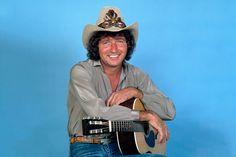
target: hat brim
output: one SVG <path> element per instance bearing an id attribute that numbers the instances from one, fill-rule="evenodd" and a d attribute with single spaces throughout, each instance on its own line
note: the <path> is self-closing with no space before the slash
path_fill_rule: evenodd
<path id="1" fill-rule="evenodd" d="M 88 43 L 93 34 L 96 32 L 104 31 L 109 32 L 117 32 L 121 31 L 126 30 L 130 31 L 134 37 L 135 41 L 136 42 L 137 42 L 138 34 L 138 23 L 134 23 L 134 24 L 128 26 L 124 28 L 112 27 L 108 29 L 106 29 L 99 27 L 96 25 L 86 25 L 84 29 L 82 38 L 84 47 L 87 49 Z"/>

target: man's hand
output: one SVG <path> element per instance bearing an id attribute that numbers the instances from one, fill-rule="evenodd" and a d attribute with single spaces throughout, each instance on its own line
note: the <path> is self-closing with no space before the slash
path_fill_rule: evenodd
<path id="1" fill-rule="evenodd" d="M 159 136 L 158 143 L 162 143 L 166 142 L 169 138 L 169 133 L 167 127 L 164 122 L 160 119 L 158 115 L 151 111 L 140 111 L 139 117 L 141 121 L 148 121 L 149 123 L 153 128 L 155 132 L 155 133 L 159 133 L 160 134 Z"/>
<path id="2" fill-rule="evenodd" d="M 128 87 L 126 88 L 125 88 L 119 91 L 112 93 L 110 97 L 106 100 L 106 105 L 109 106 L 118 105 L 124 102 L 129 99 L 133 98 L 133 97 L 142 99 L 143 95 L 142 91 L 139 90 L 139 89 L 132 87 Z"/>

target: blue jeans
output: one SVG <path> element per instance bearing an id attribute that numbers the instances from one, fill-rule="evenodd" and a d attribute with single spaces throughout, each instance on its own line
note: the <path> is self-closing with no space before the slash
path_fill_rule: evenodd
<path id="1" fill-rule="evenodd" d="M 134 157 L 166 157 L 161 155 L 155 154 L 146 154 L 128 155 L 123 155 L 121 154 L 117 145 L 117 143 L 105 144 L 95 144 L 79 143 L 77 142 L 73 144 L 70 144 L 70 156 L 68 157 L 117 157 L 121 156 Z"/>

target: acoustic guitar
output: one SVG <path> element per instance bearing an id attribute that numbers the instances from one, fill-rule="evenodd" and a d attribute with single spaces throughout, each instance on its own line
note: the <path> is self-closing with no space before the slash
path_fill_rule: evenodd
<path id="1" fill-rule="evenodd" d="M 157 140 L 159 136 L 154 134 L 154 132 L 151 126 L 149 126 L 148 122 L 144 121 L 117 120 L 113 121 L 109 120 L 107 120 L 97 117 L 86 117 L 82 119 L 83 131 L 84 136 L 88 136 L 92 135 L 116 132 L 117 141 L 119 148 L 120 152 L 123 154 L 134 154 L 151 153 L 160 154 L 164 155 L 166 150 L 166 143 L 160 144 L 157 141 Z M 143 103 L 137 98 L 133 98 L 119 105 L 121 105 L 127 107 L 133 110 L 145 110 Z"/>

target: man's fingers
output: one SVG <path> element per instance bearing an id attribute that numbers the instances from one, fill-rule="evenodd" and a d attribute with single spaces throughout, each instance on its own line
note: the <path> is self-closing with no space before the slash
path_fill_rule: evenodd
<path id="1" fill-rule="evenodd" d="M 170 137 L 170 134 L 167 127 L 166 128 L 166 139 L 167 141 Z"/>
<path id="2" fill-rule="evenodd" d="M 118 105 L 124 102 L 125 100 L 126 102 L 126 96 L 121 94 L 120 92 L 114 92 L 107 100 L 107 101 L 106 105 L 109 106 Z"/>
<path id="3" fill-rule="evenodd" d="M 159 131 L 159 136 L 158 143 L 162 143 L 164 139 L 164 135 L 162 131 Z"/>
<path id="4" fill-rule="evenodd" d="M 166 125 L 164 124 L 165 125 L 161 125 L 163 126 L 159 128 L 155 131 L 158 131 L 159 135 L 158 143 L 162 143 L 166 142 L 169 138 L 169 133 Z"/>
<path id="5" fill-rule="evenodd" d="M 118 100 L 119 96 L 118 98 L 119 95 L 116 93 L 114 93 L 108 98 L 107 103 L 106 105 L 109 106 L 117 105 L 120 104 Z"/>
<path id="6" fill-rule="evenodd" d="M 108 99 L 106 105 L 108 106 L 112 106 L 113 104 L 113 98 L 114 100 L 113 96 L 114 98 L 113 93 Z"/>

